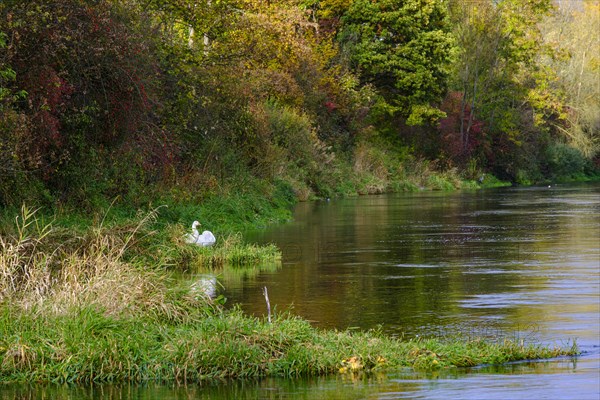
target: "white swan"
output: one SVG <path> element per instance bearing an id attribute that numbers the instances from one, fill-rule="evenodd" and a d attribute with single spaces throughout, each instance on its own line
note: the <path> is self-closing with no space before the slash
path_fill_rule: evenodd
<path id="1" fill-rule="evenodd" d="M 216 297 L 217 293 L 217 288 L 218 282 L 216 276 L 209 274 L 204 275 L 199 275 L 196 279 L 191 285 L 190 289 L 191 293 L 198 297 L 205 297 L 212 298 Z"/>
<path id="2" fill-rule="evenodd" d="M 216 241 L 216 239 L 212 232 L 208 231 L 203 231 L 201 235 L 196 228 L 201 225 L 198 221 L 194 221 L 192 225 L 192 234 L 185 234 L 184 240 L 188 243 L 192 244 L 196 244 L 200 246 L 209 246 L 213 245 Z"/>

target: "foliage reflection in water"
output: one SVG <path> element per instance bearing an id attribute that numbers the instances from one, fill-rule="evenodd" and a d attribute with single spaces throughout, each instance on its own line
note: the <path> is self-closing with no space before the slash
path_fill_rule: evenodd
<path id="1" fill-rule="evenodd" d="M 265 312 L 257 288 L 268 285 L 271 301 L 283 308 L 291 306 L 296 313 L 325 328 L 357 327 L 367 329 L 382 325 L 385 332 L 401 335 L 446 335 L 455 333 L 457 327 L 467 328 L 465 333 L 485 333 L 547 341 L 578 337 L 585 342 L 597 337 L 599 243 L 600 185 L 584 185 L 452 193 L 428 193 L 376 196 L 327 202 L 301 204 L 296 211 L 294 223 L 249 235 L 254 241 L 275 243 L 283 249 L 283 268 L 277 272 L 263 274 L 242 286 L 225 284 L 227 296 L 234 303 L 240 302 L 248 312 L 261 316 Z"/>
<path id="2" fill-rule="evenodd" d="M 18 385 L 0 386 L 0 400 L 17 399 L 29 400 L 38 399 L 87 400 L 104 399 L 135 400 L 228 399 L 281 399 L 286 398 L 320 400 L 377 398 L 382 399 L 415 398 L 442 399 L 454 398 L 469 399 L 479 399 L 483 397 L 490 399 L 523 398 L 536 391 L 554 399 L 567 398 L 577 392 L 577 399 L 596 399 L 593 395 L 597 385 L 583 374 L 575 374 L 577 361 L 570 359 L 542 362 L 522 362 L 499 366 L 489 366 L 470 369 L 455 369 L 430 372 L 400 371 L 390 375 L 380 374 L 360 374 L 298 379 L 283 379 L 271 378 L 258 381 L 226 381 L 203 385 L 100 385 L 96 386 L 58 385 Z M 572 371 L 568 384 L 557 385 L 555 379 L 566 372 Z"/>

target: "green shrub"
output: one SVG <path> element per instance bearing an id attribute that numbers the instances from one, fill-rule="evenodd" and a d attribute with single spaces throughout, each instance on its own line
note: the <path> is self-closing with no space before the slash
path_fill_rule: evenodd
<path id="1" fill-rule="evenodd" d="M 556 142 L 547 146 L 545 150 L 545 160 L 548 176 L 552 178 L 565 179 L 573 178 L 584 173 L 584 169 L 589 162 L 579 150 L 566 144 Z"/>
<path id="2" fill-rule="evenodd" d="M 518 169 L 516 172 L 515 180 L 517 184 L 527 186 L 533 184 L 533 182 L 528 171 L 524 169 Z"/>

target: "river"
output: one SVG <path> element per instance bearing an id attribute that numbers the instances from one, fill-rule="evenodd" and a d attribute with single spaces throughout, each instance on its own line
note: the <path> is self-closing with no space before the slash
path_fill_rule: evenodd
<path id="1" fill-rule="evenodd" d="M 584 354 L 576 360 L 564 359 L 454 372 L 429 379 L 420 375 L 391 374 L 382 382 L 371 384 L 370 396 L 377 398 L 552 398 L 600 399 L 600 184 L 568 185 L 455 192 L 425 192 L 364 197 L 299 204 L 294 215 L 294 222 L 250 235 L 254 241 L 275 243 L 283 249 L 282 269 L 261 273 L 255 278 L 224 284 L 224 292 L 231 303 L 240 303 L 249 314 L 263 315 L 267 312 L 260 288 L 268 287 L 270 301 L 280 310 L 289 310 L 324 328 L 381 329 L 390 335 L 450 337 L 459 333 L 468 336 L 484 336 L 491 340 L 520 339 L 530 343 L 568 345 L 575 339 Z"/>
<path id="2" fill-rule="evenodd" d="M 0 389 L 0 399 L 31 398 L 95 399 L 100 398 L 139 399 L 422 399 L 600 399 L 600 184 L 589 184 L 454 192 L 427 192 L 360 197 L 298 204 L 293 222 L 246 234 L 248 239 L 261 243 L 276 243 L 283 251 L 282 265 L 225 272 L 218 276 L 220 292 L 228 298 L 227 304 L 240 304 L 247 313 L 263 316 L 267 311 L 261 288 L 267 286 L 272 307 L 278 312 L 289 310 L 311 321 L 314 326 L 331 329 L 380 329 L 389 335 L 411 337 L 487 336 L 488 340 L 516 339 L 535 344 L 570 345 L 575 339 L 582 353 L 580 357 L 424 373 L 400 371 L 354 379 L 342 376 L 294 380 L 274 379 L 230 382 L 203 386 L 110 386 L 88 387 L 11 385 Z"/>

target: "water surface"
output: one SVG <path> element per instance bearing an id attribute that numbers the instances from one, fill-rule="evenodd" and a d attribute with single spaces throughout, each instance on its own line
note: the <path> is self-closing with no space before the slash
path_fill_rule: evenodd
<path id="1" fill-rule="evenodd" d="M 575 338 L 584 355 L 576 360 L 561 360 L 498 368 L 493 371 L 483 369 L 425 380 L 390 376 L 386 383 L 377 385 L 377 398 L 421 397 L 504 398 L 517 396 L 528 398 L 573 398 L 574 389 L 578 398 L 600 398 L 600 184 L 505 189 L 456 193 L 430 192 L 363 197 L 299 204 L 294 215 L 294 222 L 249 235 L 254 241 L 275 243 L 284 250 L 282 269 L 263 273 L 238 285 L 224 281 L 225 293 L 232 303 L 241 303 L 248 313 L 265 315 L 265 305 L 260 289 L 267 285 L 271 302 L 281 310 L 289 308 L 319 327 L 368 329 L 378 327 L 391 335 L 449 337 L 460 333 L 467 336 L 484 336 L 492 340 L 519 339 L 529 343 L 569 345 Z M 394 391 L 390 384 L 415 382 L 414 392 Z"/>
<path id="2" fill-rule="evenodd" d="M 598 344 L 600 244 L 600 185 L 586 185 L 449 193 L 434 192 L 363 197 L 325 202 L 302 203 L 296 210 L 294 222 L 250 235 L 251 240 L 275 243 L 283 249 L 283 267 L 241 282 L 224 282 L 224 292 L 232 303 L 241 303 L 248 312 L 258 315 L 266 313 L 260 287 L 268 286 L 271 301 L 281 309 L 290 307 L 298 314 L 325 328 L 357 327 L 365 330 L 381 325 L 387 333 L 411 335 L 438 334 L 465 326 L 484 329 L 511 330 L 548 340 L 578 337 L 581 344 Z"/>

